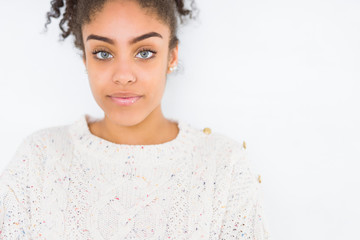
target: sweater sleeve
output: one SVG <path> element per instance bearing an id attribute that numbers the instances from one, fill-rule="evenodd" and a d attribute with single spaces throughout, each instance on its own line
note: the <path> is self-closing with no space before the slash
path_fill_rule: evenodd
<path id="1" fill-rule="evenodd" d="M 29 181 L 29 172 L 28 168 L 32 153 L 32 148 L 33 146 L 30 135 L 22 141 L 10 162 L 7 165 L 0 176 L 0 239 L 31 239 L 30 234 L 30 218 L 29 214 L 30 210 L 29 197 L 26 190 L 32 185 Z"/>
<path id="2" fill-rule="evenodd" d="M 264 219 L 263 202 L 263 193 L 257 178 L 253 173 L 249 162 L 246 156 L 246 152 L 242 148 L 243 155 L 234 155 L 236 157 L 232 174 L 226 207 L 225 215 L 221 227 L 220 240 L 229 240 L 231 239 L 236 240 L 269 240 L 268 226 L 265 217 Z"/>

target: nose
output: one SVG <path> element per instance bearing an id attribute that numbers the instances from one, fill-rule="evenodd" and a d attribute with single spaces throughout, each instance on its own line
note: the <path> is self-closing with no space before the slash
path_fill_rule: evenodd
<path id="1" fill-rule="evenodd" d="M 123 59 L 125 60 L 120 60 L 114 63 L 114 67 L 113 82 L 117 84 L 120 84 L 125 85 L 130 84 L 136 81 L 136 79 L 135 75 L 132 70 L 132 66 L 129 60 Z"/>

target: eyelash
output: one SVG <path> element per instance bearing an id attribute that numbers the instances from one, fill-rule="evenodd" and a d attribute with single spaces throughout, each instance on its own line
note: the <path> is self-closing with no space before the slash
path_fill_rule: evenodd
<path id="1" fill-rule="evenodd" d="M 147 58 L 139 58 L 142 60 L 148 60 L 154 58 L 157 52 L 152 50 L 148 48 L 144 48 L 140 50 L 136 55 L 142 52 L 151 52 L 153 55 L 151 57 Z M 95 59 L 101 61 L 105 61 L 110 59 L 105 59 L 97 58 L 96 55 L 97 54 L 100 52 L 105 52 L 111 55 L 109 52 L 104 49 L 96 49 L 92 51 L 92 55 L 93 54 Z"/>

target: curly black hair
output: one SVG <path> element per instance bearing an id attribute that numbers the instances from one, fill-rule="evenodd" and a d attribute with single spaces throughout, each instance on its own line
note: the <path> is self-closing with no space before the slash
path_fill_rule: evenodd
<path id="1" fill-rule="evenodd" d="M 84 58 L 85 53 L 82 35 L 82 26 L 85 24 L 90 23 L 95 14 L 102 10 L 103 7 L 107 0 L 51 0 L 51 10 L 46 13 L 47 22 L 45 24 L 45 32 L 47 29 L 47 25 L 51 23 L 51 18 L 59 18 L 61 14 L 61 8 L 65 6 L 65 10 L 59 24 L 59 26 L 62 32 L 60 35 L 60 40 L 64 40 L 71 34 L 75 37 L 74 42 L 75 47 L 81 50 Z M 173 49 L 178 44 L 179 40 L 177 36 L 178 18 L 182 24 L 186 22 L 187 18 L 191 19 L 196 18 L 197 9 L 193 0 L 190 3 L 191 10 L 185 8 L 184 3 L 185 0 L 135 0 L 139 5 L 141 7 L 150 11 L 158 16 L 160 20 L 169 26 L 171 34 L 170 35 L 169 49 Z"/>

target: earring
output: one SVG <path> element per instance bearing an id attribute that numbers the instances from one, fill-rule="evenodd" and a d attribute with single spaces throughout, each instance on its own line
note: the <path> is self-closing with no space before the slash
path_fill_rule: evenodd
<path id="1" fill-rule="evenodd" d="M 170 70 L 171 72 L 177 69 L 177 65 L 173 66 L 175 67 L 170 67 Z"/>

